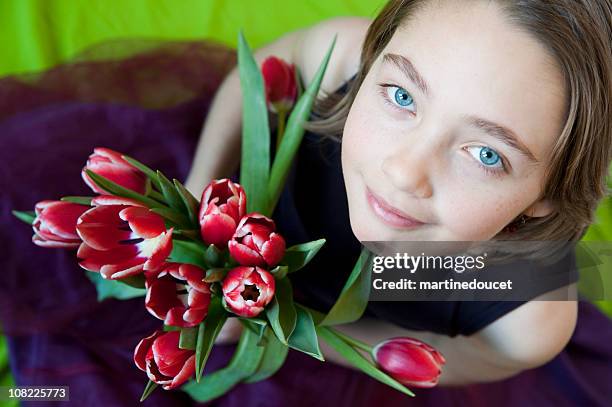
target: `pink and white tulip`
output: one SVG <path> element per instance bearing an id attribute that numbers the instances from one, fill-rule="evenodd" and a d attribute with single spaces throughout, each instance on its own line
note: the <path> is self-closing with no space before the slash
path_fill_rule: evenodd
<path id="1" fill-rule="evenodd" d="M 146 281 L 146 289 L 145 306 L 152 315 L 164 321 L 164 325 L 183 327 L 192 327 L 198 325 L 206 317 L 211 299 L 210 285 L 203 281 L 205 274 L 204 270 L 196 266 L 188 264 L 169 263 L 160 273 L 148 275 Z"/>
<path id="2" fill-rule="evenodd" d="M 219 248 L 225 248 L 229 239 L 232 237 L 240 220 L 246 212 L 246 195 L 243 188 L 239 184 L 235 183 L 228 179 L 213 180 L 203 191 L 199 213 L 199 219 L 201 230 L 201 237 L 206 244 L 213 244 Z"/>
<path id="3" fill-rule="evenodd" d="M 239 264 L 247 266 L 273 267 L 283 258 L 286 246 L 285 241 L 281 235 L 275 232 L 275 224 L 273 220 L 261 214 L 253 213 L 242 218 L 232 238 L 228 243 L 229 253 Z"/>
<path id="4" fill-rule="evenodd" d="M 245 267 L 241 266 L 230 270 L 224 279 L 222 285 L 222 289 L 225 301 L 229 309 L 237 315 L 245 317 L 253 317 L 262 312 L 264 308 L 273 298 L 275 291 L 275 281 L 273 276 L 269 272 L 258 267 Z"/>
<path id="5" fill-rule="evenodd" d="M 180 386 L 188 380 L 195 372 L 195 351 L 190 350 L 179 349 L 180 331 L 171 331 L 167 332 L 157 331 L 148 337 L 141 340 L 134 350 L 134 362 L 139 369 L 145 372 L 151 381 L 161 385 L 166 390 L 174 389 Z"/>
<path id="6" fill-rule="evenodd" d="M 77 233 L 76 226 L 78 218 L 92 207 L 84 205 L 62 201 L 45 200 L 37 203 L 35 207 L 36 216 L 32 224 L 34 232 L 32 240 L 35 244 L 42 247 L 59 248 L 77 248 L 81 243 L 81 239 Z"/>
<path id="7" fill-rule="evenodd" d="M 397 337 L 382 342 L 376 345 L 372 350 L 372 356 L 380 368 L 399 382 L 407 386 L 427 388 L 432 387 L 436 385 L 440 376 L 442 367 L 445 363 L 444 357 L 436 350 L 432 347 L 416 339 L 405 337 Z"/>
<path id="8" fill-rule="evenodd" d="M 98 147 L 94 149 L 81 173 L 83 179 L 88 186 L 95 192 L 101 194 L 109 194 L 97 186 L 86 173 L 86 169 L 91 171 L 110 180 L 123 187 L 144 195 L 146 191 L 147 178 L 144 173 L 130 164 L 122 158 L 121 154 L 111 149 Z"/>
<path id="9" fill-rule="evenodd" d="M 83 241 L 79 248 L 77 255 L 80 260 L 80 266 L 89 271 L 100 272 L 103 277 L 109 279 L 119 279 L 139 274 L 144 271 L 158 271 L 164 264 L 172 249 L 172 228 L 167 231 L 163 218 L 135 201 L 111 196 L 101 196 L 91 200 L 95 207 L 87 211 L 78 219 L 76 228 L 78 234 Z"/>

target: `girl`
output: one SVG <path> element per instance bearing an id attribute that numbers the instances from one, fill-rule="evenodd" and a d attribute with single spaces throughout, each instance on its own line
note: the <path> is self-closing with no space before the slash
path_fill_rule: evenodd
<path id="1" fill-rule="evenodd" d="M 272 54 L 298 65 L 304 83 L 309 83 L 334 35 L 339 37 L 324 80 L 320 101 L 273 217 L 289 244 L 326 237 L 327 243 L 309 267 L 291 275 L 298 301 L 324 311 L 333 304 L 359 253 L 361 240 L 578 240 L 605 192 L 604 179 L 610 158 L 611 10 L 607 0 L 493 1 L 391 1 L 374 20 L 339 18 L 288 35 L 257 52 L 258 61 Z M 235 175 L 240 143 L 240 90 L 232 53 L 214 45 L 189 43 L 142 47 L 132 56 L 114 59 L 80 60 L 35 77 L 1 80 L 0 115 L 0 161 L 11 169 L 2 173 L 9 187 L 0 189 L 2 208 L 30 208 L 42 197 L 90 194 L 78 175 L 93 146 L 105 146 L 130 155 L 179 179 L 186 177 L 193 157 L 187 186 L 197 194 L 210 179 Z M 230 406 L 427 405 L 609 405 L 612 327 L 609 320 L 589 303 L 532 301 L 446 302 L 371 302 L 361 320 L 340 329 L 370 344 L 395 336 L 414 336 L 438 348 L 447 360 L 438 388 L 418 390 L 414 400 L 344 365 L 343 359 L 324 347 L 325 364 L 299 352 L 290 352 L 279 373 L 257 384 L 241 384 L 210 405 Z M 0 317 L 9 345 L 12 371 L 17 385 L 69 386 L 73 405 L 135 406 L 147 379 L 132 363 L 135 344 L 159 327 L 159 321 L 146 313 L 142 299 L 97 301 L 96 292 L 71 252 L 32 248 L 30 232 L 7 211 L 2 211 L 3 276 L 0 280 Z M 204 374 L 226 366 L 233 352 L 239 329 L 228 325 L 210 357 Z M 185 393 L 156 390 L 144 405 L 195 405 Z M 213 91 L 217 89 L 198 148 L 196 144 Z"/>
<path id="2" fill-rule="evenodd" d="M 339 18 L 287 35 L 255 53 L 259 61 L 272 54 L 297 65 L 305 84 L 310 82 L 334 33 L 339 36 L 322 85 L 324 96 L 316 111 L 319 117 L 307 128 L 329 138 L 323 142 L 311 133 L 306 136 L 290 181 L 293 192 L 286 193 L 274 216 L 281 231 L 298 242 L 296 228 L 305 228 L 309 238 L 326 237 L 328 253 L 334 252 L 335 264 L 322 253 L 317 268 L 325 267 L 325 274 L 312 270 L 293 282 L 311 302 L 329 308 L 335 296 L 322 294 L 336 270 L 349 270 L 356 257 L 347 241 L 434 240 L 577 240 L 583 235 L 597 205 L 606 193 L 605 178 L 611 157 L 612 133 L 610 123 L 612 10 L 608 1 L 494 2 L 411 1 L 390 1 L 375 19 Z M 365 318 L 340 329 L 370 344 L 395 336 L 414 336 L 438 348 L 448 360 L 440 380 L 441 386 L 497 381 L 545 364 L 561 352 L 574 332 L 578 307 L 575 301 L 531 301 L 523 303 L 424 304 L 370 304 L 368 309 L 379 319 Z M 209 113 L 186 186 L 198 194 L 210 179 L 227 177 L 235 171 L 239 158 L 241 101 L 237 71 L 233 71 L 221 86 Z M 240 329 L 239 324 L 226 324 L 218 343 L 236 342 Z M 340 165 L 316 163 L 317 143 L 332 159 L 342 160 Z M 345 365 L 344 359 L 325 348 L 327 359 Z M 350 227 L 352 235 L 337 230 Z M 346 200 L 347 209 L 336 201 Z M 519 230 L 510 233 L 510 225 Z"/>

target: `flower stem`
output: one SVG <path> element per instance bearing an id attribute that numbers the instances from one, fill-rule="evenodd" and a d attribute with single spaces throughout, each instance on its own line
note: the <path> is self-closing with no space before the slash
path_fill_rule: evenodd
<path id="1" fill-rule="evenodd" d="M 360 349 L 363 350 L 369 354 L 371 354 L 372 348 L 372 347 L 365 343 L 361 341 L 351 337 L 343 333 L 336 329 L 330 327 L 326 327 L 340 338 L 352 346 Z"/>
<path id="2" fill-rule="evenodd" d="M 329 326 L 324 327 L 329 330 L 344 341 L 352 346 L 363 350 L 371 354 L 372 348 L 371 346 L 363 342 L 353 338 Z M 325 314 L 306 306 L 299 304 L 304 308 L 311 313 L 316 325 L 318 325 L 318 322 L 324 319 Z"/>
<path id="3" fill-rule="evenodd" d="M 277 117 L 278 121 L 277 134 L 276 151 L 278 152 L 285 129 L 285 125 L 286 113 L 284 110 L 280 110 L 278 113 Z"/>

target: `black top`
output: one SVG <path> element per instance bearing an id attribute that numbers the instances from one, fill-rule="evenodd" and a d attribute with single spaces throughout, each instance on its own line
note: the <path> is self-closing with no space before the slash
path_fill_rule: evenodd
<path id="1" fill-rule="evenodd" d="M 338 297 L 360 253 L 361 245 L 351 231 L 347 200 L 340 159 L 341 143 L 313 133 L 306 132 L 290 172 L 283 192 L 273 215 L 278 230 L 285 237 L 288 246 L 322 238 L 326 239 L 325 245 L 306 267 L 290 275 L 296 298 L 299 302 L 325 312 L 330 309 Z M 411 330 L 424 330 L 451 336 L 472 334 L 524 303 L 524 301 L 390 301 L 370 301 L 364 315 L 381 319 Z M 348 81 L 337 92 L 346 92 Z"/>

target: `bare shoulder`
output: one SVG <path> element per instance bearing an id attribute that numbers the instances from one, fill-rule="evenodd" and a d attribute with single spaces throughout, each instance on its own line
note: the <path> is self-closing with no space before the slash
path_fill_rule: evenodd
<path id="1" fill-rule="evenodd" d="M 335 90 L 356 73 L 359 65 L 361 49 L 369 26 L 373 20 L 368 18 L 358 17 L 338 17 L 323 21 L 303 31 L 299 40 L 298 46 L 295 50 L 296 54 L 294 59 L 300 71 L 305 84 L 309 83 L 313 78 L 335 35 L 337 35 L 336 43 L 321 86 L 324 91 L 331 92 Z"/>
<path id="2" fill-rule="evenodd" d="M 549 361 L 561 352 L 570 339 L 575 329 L 577 318 L 577 301 L 543 301 L 533 300 L 526 303 L 484 328 L 475 335 L 479 340 L 483 340 L 499 354 L 512 363 L 524 368 L 531 368 L 539 366 Z"/>

